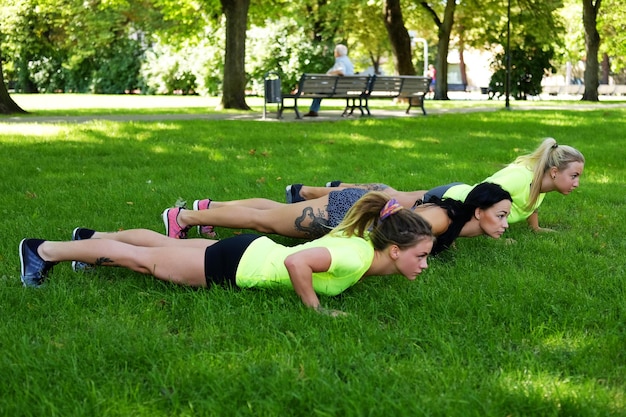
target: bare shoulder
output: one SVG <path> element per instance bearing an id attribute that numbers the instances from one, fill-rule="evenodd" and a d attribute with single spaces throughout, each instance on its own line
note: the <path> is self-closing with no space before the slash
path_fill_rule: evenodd
<path id="1" fill-rule="evenodd" d="M 451 222 L 451 221 L 447 214 L 446 210 L 438 206 L 434 205 L 424 205 L 416 208 L 415 212 L 424 218 L 431 226 L 434 235 L 439 235 L 445 232 L 448 228 Z"/>

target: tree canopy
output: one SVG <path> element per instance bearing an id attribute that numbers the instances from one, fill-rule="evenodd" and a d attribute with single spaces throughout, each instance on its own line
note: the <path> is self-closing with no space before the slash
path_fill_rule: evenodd
<path id="1" fill-rule="evenodd" d="M 447 58 L 450 47 L 462 51 L 468 47 L 502 53 L 508 0 L 456 0 L 408 2 L 404 0 L 305 0 L 299 3 L 280 0 L 141 0 L 137 1 L 117 0 L 100 1 L 68 0 L 0 0 L 0 46 L 4 81 L 20 92 L 81 92 L 114 93 L 135 92 L 222 93 L 222 106 L 246 109 L 245 91 L 259 85 L 268 69 L 276 69 L 290 88 L 301 72 L 322 72 L 332 64 L 332 50 L 335 43 L 348 44 L 351 58 L 359 65 L 379 71 L 388 62 L 394 63 L 390 70 L 402 74 L 414 74 L 417 61 L 413 33 L 429 42 L 439 76 L 434 98 L 447 99 Z M 597 99 L 598 54 L 602 54 L 602 61 L 615 78 L 626 68 L 626 43 L 625 38 L 626 6 L 622 0 L 566 0 L 517 0 L 511 3 L 511 44 L 523 53 L 543 53 L 553 49 L 549 67 L 579 57 L 587 63 L 585 99 Z M 12 109 L 6 83 L 0 84 L 0 101 L 5 109 Z M 581 23 L 586 37 L 575 36 L 573 20 Z M 568 15 L 560 12 L 577 3 L 579 15 Z M 524 49 L 531 34 L 538 48 Z M 262 33 L 265 38 L 253 38 L 253 33 Z"/>

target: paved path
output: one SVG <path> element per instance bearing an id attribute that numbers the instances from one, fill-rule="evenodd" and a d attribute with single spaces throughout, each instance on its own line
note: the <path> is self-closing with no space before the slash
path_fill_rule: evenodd
<path id="1" fill-rule="evenodd" d="M 341 117 L 341 110 L 327 110 L 321 112 L 320 117 L 312 118 L 295 119 L 295 115 L 292 111 L 285 113 L 283 119 L 276 119 L 276 112 L 268 113 L 264 120 L 262 112 L 232 113 L 227 112 L 206 114 L 156 114 L 152 115 L 140 114 L 116 115 L 62 116 L 28 116 L 18 115 L 6 117 L 0 117 L 0 124 L 7 123 L 84 123 L 96 120 L 116 121 L 121 122 L 205 120 L 254 120 L 261 121 L 309 123 L 319 121 L 335 121 L 360 118 L 360 113 L 345 118 Z M 512 111 L 547 110 L 576 110 L 583 111 L 613 108 L 626 108 L 626 102 L 614 102 L 590 103 L 574 102 L 562 104 L 554 104 L 530 101 L 525 103 L 517 102 L 511 105 Z M 426 109 L 429 115 L 453 113 L 492 112 L 504 110 L 505 105 L 503 100 L 501 106 L 482 106 L 478 103 L 471 107 L 442 109 L 438 108 L 429 109 L 427 102 Z M 372 109 L 372 118 L 423 117 L 420 110 L 412 109 L 408 116 L 403 110 Z"/>

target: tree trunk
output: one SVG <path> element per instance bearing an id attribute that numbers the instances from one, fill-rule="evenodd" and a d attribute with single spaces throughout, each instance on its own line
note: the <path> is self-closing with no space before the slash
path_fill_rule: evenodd
<path id="1" fill-rule="evenodd" d="M 609 57 L 607 53 L 603 53 L 602 58 L 600 83 L 603 84 L 609 84 L 610 70 L 610 61 Z"/>
<path id="2" fill-rule="evenodd" d="M 226 39 L 224 68 L 223 91 L 222 99 L 221 103 L 223 108 L 246 110 L 251 110 L 245 100 L 246 75 L 245 70 L 245 47 L 247 24 L 247 18 L 250 0 L 221 0 L 221 2 L 226 19 Z"/>
<path id="3" fill-rule="evenodd" d="M 18 105 L 16 104 L 10 96 L 3 77 L 2 62 L 0 58 L 0 114 L 27 113 Z"/>
<path id="4" fill-rule="evenodd" d="M 585 87 L 582 101 L 599 101 L 598 95 L 599 75 L 599 64 L 598 55 L 600 43 L 600 36 L 597 29 L 597 17 L 601 2 L 601 0 L 583 0 L 583 22 L 585 33 L 586 59 L 586 64 L 584 74 L 584 83 Z"/>
<path id="5" fill-rule="evenodd" d="M 465 43 L 463 38 L 463 34 L 464 28 L 462 27 L 458 29 L 460 34 L 459 39 L 459 53 L 460 67 L 461 81 L 463 85 L 464 89 L 466 89 L 468 85 L 467 70 L 464 57 L 464 53 Z"/>
<path id="6" fill-rule="evenodd" d="M 438 27 L 438 37 L 437 56 L 435 62 L 435 66 L 437 73 L 434 100 L 448 100 L 447 92 L 448 88 L 447 77 L 448 69 L 448 65 L 447 61 L 449 49 L 449 45 L 454 19 L 454 15 L 456 4 L 456 0 L 446 0 L 446 6 L 444 12 L 444 18 L 442 22 L 435 12 L 425 0 L 420 3 L 432 17 L 436 26 Z"/>
<path id="7" fill-rule="evenodd" d="M 413 64 L 411 46 L 411 40 L 408 32 L 404 24 L 400 3 L 400 0 L 385 0 L 383 5 L 384 21 L 391 45 L 395 61 L 395 68 L 399 75 L 415 75 L 415 69 Z"/>

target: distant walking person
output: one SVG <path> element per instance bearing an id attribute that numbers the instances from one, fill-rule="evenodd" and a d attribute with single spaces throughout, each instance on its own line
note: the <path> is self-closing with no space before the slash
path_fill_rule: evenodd
<path id="1" fill-rule="evenodd" d="M 349 75 L 354 75 L 354 67 L 348 56 L 348 50 L 346 46 L 342 44 L 337 44 L 334 50 L 335 64 L 325 73 L 329 75 L 338 75 L 342 76 Z M 303 115 L 306 117 L 318 117 L 322 99 L 320 98 L 315 98 L 312 103 L 307 114 Z"/>
<path id="2" fill-rule="evenodd" d="M 434 66 L 435 65 L 429 64 L 428 69 L 428 74 L 427 74 L 430 79 L 430 82 L 429 91 L 434 95 L 436 83 L 436 72 L 437 72 Z"/>

